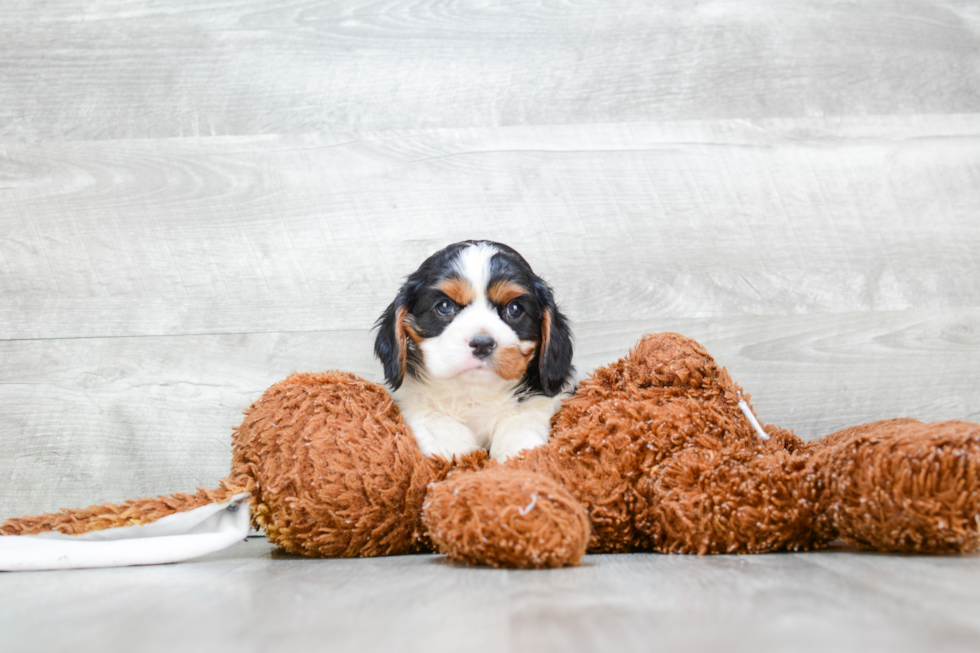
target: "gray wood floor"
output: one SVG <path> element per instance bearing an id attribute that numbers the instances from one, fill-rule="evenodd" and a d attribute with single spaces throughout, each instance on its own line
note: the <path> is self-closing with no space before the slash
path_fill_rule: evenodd
<path id="1" fill-rule="evenodd" d="M 64 572 L 25 572 L 0 576 L 0 649 L 28 653 L 131 651 L 162 652 L 378 651 L 491 653 L 513 651 L 569 653 L 602 651 L 647 652 L 859 651 L 865 653 L 980 650 L 980 558 L 917 557 L 835 552 L 753 556 L 672 556 L 637 554 L 587 556 L 582 567 L 547 571 L 507 571 L 451 565 L 434 555 L 368 559 L 311 560 L 279 553 L 261 537 L 193 562 L 165 566 Z"/>
<path id="2" fill-rule="evenodd" d="M 430 252 L 461 238 L 490 238 L 514 245 L 552 285 L 575 326 L 578 368 L 586 371 L 621 356 L 644 331 L 676 330 L 700 339 L 750 392 L 760 417 L 810 438 L 859 422 L 895 416 L 980 419 L 980 4 L 972 0 L 719 0 L 703 3 L 644 0 L 446 0 L 198 3 L 189 0 L 40 2 L 9 0 L 0 17 L 0 517 L 213 485 L 228 470 L 231 426 L 266 386 L 294 371 L 340 368 L 377 378 L 370 327 L 404 278 Z M 23 651 L 66 646 L 76 630 L 108 650 L 158 646 L 198 632 L 204 642 L 332 641 L 353 651 L 358 641 L 450 651 L 476 638 L 490 649 L 598 649 L 613 632 L 622 650 L 666 648 L 917 650 L 980 648 L 977 557 L 922 559 L 842 553 L 742 558 L 598 557 L 583 569 L 527 574 L 449 567 L 430 557 L 366 561 L 304 561 L 267 556 L 264 544 L 253 542 L 205 562 L 164 568 L 0 576 L 0 620 Z M 113 610 L 160 639 L 155 643 L 91 617 Z"/>

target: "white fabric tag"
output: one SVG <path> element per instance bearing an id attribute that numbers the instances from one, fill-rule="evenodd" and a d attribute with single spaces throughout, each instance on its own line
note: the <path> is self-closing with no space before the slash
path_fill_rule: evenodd
<path id="1" fill-rule="evenodd" d="M 172 514 L 146 525 L 122 527 L 89 532 L 79 535 L 66 535 L 55 532 L 21 536 L 0 536 L 0 571 L 51 570 L 161 564 L 181 561 L 218 551 L 245 539 L 249 531 L 248 493 L 238 493 L 227 503 L 205 505 L 190 511 Z"/>

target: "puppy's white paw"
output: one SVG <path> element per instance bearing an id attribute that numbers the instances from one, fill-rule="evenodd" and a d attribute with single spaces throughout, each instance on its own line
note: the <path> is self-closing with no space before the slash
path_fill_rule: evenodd
<path id="1" fill-rule="evenodd" d="M 495 433 L 490 450 L 491 459 L 503 461 L 518 455 L 522 451 L 548 443 L 548 433 L 542 433 L 540 429 L 525 428 L 521 429 Z"/>
<path id="2" fill-rule="evenodd" d="M 427 456 L 441 456 L 448 459 L 454 456 L 461 456 L 481 448 L 474 433 L 467 427 L 451 417 L 439 415 L 406 419 L 412 431 L 418 445 L 423 454 Z"/>

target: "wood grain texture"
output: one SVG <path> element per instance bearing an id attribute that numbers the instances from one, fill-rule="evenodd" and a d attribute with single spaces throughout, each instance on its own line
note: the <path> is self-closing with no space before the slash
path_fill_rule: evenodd
<path id="1" fill-rule="evenodd" d="M 364 328 L 379 315 L 404 277 L 435 249 L 464 238 L 485 237 L 509 242 L 552 283 L 573 319 L 789 314 L 977 306 L 980 289 L 976 244 L 980 243 L 980 117 L 948 116 L 933 118 L 689 123 L 459 130 L 365 135 L 65 143 L 7 147 L 7 200 L 0 224 L 5 234 L 0 262 L 0 337 L 10 339 Z"/>
<path id="2" fill-rule="evenodd" d="M 794 0 L 719 1 L 703 4 L 617 0 L 506 2 L 430 0 L 267 3 L 261 0 L 241 0 L 204 6 L 187 0 L 134 4 L 120 0 L 69 5 L 58 10 L 24 0 L 6 3 L 0 22 L 0 98 L 0 138 L 7 142 L 294 133 L 339 129 L 400 129 L 537 124 L 584 124 L 668 120 L 974 112 L 980 109 L 980 31 L 970 1 L 890 0 L 855 5 Z"/>
<path id="3" fill-rule="evenodd" d="M 0 342 L 0 397 L 0 477 L 5 478 L 0 496 L 0 515 L 10 516 L 213 486 L 230 470 L 232 428 L 242 421 L 242 410 L 260 397 L 264 389 L 294 371 L 345 369 L 373 378 L 377 371 L 365 352 L 371 352 L 371 334 L 367 331 L 312 334 L 268 334 L 47 340 Z"/>
<path id="4" fill-rule="evenodd" d="M 184 564 L 126 569 L 20 573 L 0 575 L 0 622 L 6 647 L 25 653 L 63 651 L 245 651 L 291 650 L 447 652 L 466 650 L 476 653 L 622 651 L 814 651 L 871 652 L 974 651 L 980 634 L 980 556 L 934 557 L 863 555 L 843 551 L 761 556 L 671 556 L 635 554 L 586 556 L 582 567 L 547 571 L 509 571 L 453 566 L 432 555 L 373 559 L 308 560 L 277 553 L 263 539 L 252 539 L 223 552 Z"/>
<path id="5" fill-rule="evenodd" d="M 294 371 L 341 368 L 376 377 L 369 328 L 409 272 L 431 251 L 461 238 L 488 237 L 514 245 L 554 287 L 578 334 L 577 364 L 584 371 L 616 359 L 645 331 L 675 330 L 700 339 L 752 394 L 759 417 L 811 437 L 867 420 L 896 416 L 980 420 L 980 10 L 969 0 L 913 0 L 850 4 L 823 2 L 450 1 L 290 2 L 239 0 L 204 5 L 175 0 L 135 3 L 94 1 L 64 4 L 9 1 L 0 14 L 0 517 L 212 485 L 228 469 L 230 429 L 266 386 Z"/>

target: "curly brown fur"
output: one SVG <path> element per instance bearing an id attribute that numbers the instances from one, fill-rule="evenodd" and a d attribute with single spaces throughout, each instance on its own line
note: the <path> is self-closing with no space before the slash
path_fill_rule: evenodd
<path id="1" fill-rule="evenodd" d="M 208 490 L 200 488 L 193 494 L 182 493 L 130 500 L 120 504 L 101 504 L 78 509 L 63 509 L 59 512 L 8 519 L 0 527 L 0 535 L 30 535 L 46 532 L 56 531 L 68 535 L 76 535 L 92 531 L 147 524 L 174 513 L 183 512 L 212 503 L 226 503 L 236 494 L 252 490 L 253 482 L 247 477 L 223 478 L 218 489 Z"/>
<path id="2" fill-rule="evenodd" d="M 664 553 L 756 553 L 783 550 L 803 550 L 821 545 L 824 541 L 812 527 L 813 505 L 801 500 L 799 489 L 801 475 L 805 474 L 807 458 L 782 450 L 767 452 L 761 447 L 728 449 L 691 448 L 677 453 L 659 466 L 639 484 L 638 491 L 646 500 L 648 510 L 637 515 L 637 529 L 645 535 L 651 549 Z"/>
<path id="3" fill-rule="evenodd" d="M 312 556 L 369 556 L 407 553 L 435 548 L 458 560 L 509 567 L 544 567 L 576 563 L 584 552 L 648 550 L 693 553 L 744 553 L 817 548 L 836 538 L 878 550 L 929 552 L 970 551 L 980 546 L 980 425 L 958 422 L 923 424 L 910 420 L 891 420 L 848 429 L 808 443 L 786 430 L 768 425 L 769 440 L 760 440 L 738 407 L 740 388 L 697 342 L 674 333 L 645 336 L 628 356 L 593 373 L 554 417 L 550 442 L 498 466 L 482 451 L 454 461 L 423 456 L 385 389 L 348 373 L 296 374 L 270 388 L 249 410 L 235 434 L 232 473 L 219 490 L 9 520 L 0 530 L 6 534 L 56 530 L 78 532 L 148 521 L 244 490 L 252 491 L 253 521 L 285 550 Z"/>
<path id="4" fill-rule="evenodd" d="M 637 491 L 638 482 L 655 474 L 656 466 L 682 448 L 719 449 L 753 441 L 755 436 L 738 406 L 740 388 L 697 342 L 678 334 L 664 333 L 644 337 L 625 358 L 599 369 L 583 381 L 575 395 L 566 402 L 554 418 L 550 443 L 530 451 L 508 466 L 543 472 L 561 481 L 588 510 L 592 526 L 590 552 L 623 552 L 649 547 L 638 530 L 636 515 L 643 515 L 654 508 L 649 494 Z"/>
<path id="5" fill-rule="evenodd" d="M 424 457 L 385 388 L 348 373 L 331 372 L 320 374 L 295 374 L 271 387 L 246 412 L 246 418 L 235 434 L 232 470 L 255 478 L 253 522 L 264 529 L 269 539 L 288 551 L 313 556 L 343 557 L 405 554 L 428 548 L 420 523 L 421 510 L 428 483 L 444 477 L 453 465 L 445 459 Z M 459 466 L 477 468 L 487 459 L 484 451 L 468 456 Z"/>
<path id="6" fill-rule="evenodd" d="M 959 421 L 925 424 L 908 420 L 890 420 L 840 432 L 823 438 L 829 445 L 815 453 L 809 464 L 807 491 L 815 503 L 819 519 L 816 525 L 830 537 L 837 537 L 853 545 L 881 551 L 949 553 L 976 550 L 980 544 L 980 425 Z"/>
<path id="7" fill-rule="evenodd" d="M 544 568 L 577 565 L 585 552 L 589 537 L 589 522 L 584 509 L 566 489 L 550 478 L 529 472 L 494 468 L 473 474 L 459 473 L 451 475 L 449 479 L 431 486 L 424 507 L 423 521 L 434 544 L 452 560 L 507 568 Z"/>

